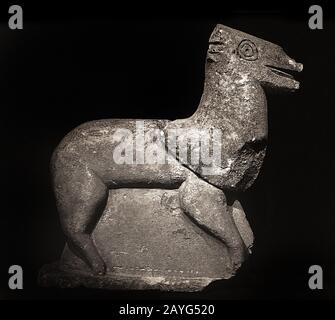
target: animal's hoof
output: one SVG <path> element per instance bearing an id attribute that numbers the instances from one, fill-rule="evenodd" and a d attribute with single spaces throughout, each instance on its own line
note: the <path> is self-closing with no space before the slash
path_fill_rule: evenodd
<path id="1" fill-rule="evenodd" d="M 236 248 L 230 248 L 229 250 L 232 266 L 233 270 L 236 270 L 241 267 L 242 264 L 246 259 L 248 255 L 248 251 L 244 244 L 243 245 Z"/>
<path id="2" fill-rule="evenodd" d="M 98 276 L 102 276 L 105 275 L 106 271 L 106 267 L 104 262 L 102 261 L 95 261 L 92 265 L 91 267 L 94 274 Z"/>

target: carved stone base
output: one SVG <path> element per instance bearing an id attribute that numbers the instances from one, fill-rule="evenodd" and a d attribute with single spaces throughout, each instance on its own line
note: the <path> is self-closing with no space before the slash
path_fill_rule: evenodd
<path id="1" fill-rule="evenodd" d="M 75 287 L 80 286 L 96 288 L 119 289 L 152 289 L 182 291 L 194 291 L 201 290 L 214 280 L 231 278 L 235 271 L 231 267 L 226 247 L 217 239 L 208 234 L 191 221 L 179 208 L 178 194 L 177 190 L 149 189 L 119 189 L 110 191 L 108 203 L 104 212 L 93 233 L 93 239 L 108 269 L 105 276 L 95 276 L 84 262 L 70 251 L 66 245 L 59 263 L 44 266 L 40 272 L 39 283 L 43 286 Z M 252 241 L 252 233 L 242 210 L 234 210 L 233 216 L 248 247 Z"/>
<path id="2" fill-rule="evenodd" d="M 144 276 L 129 274 L 116 274 L 110 273 L 104 276 L 95 276 L 91 273 L 77 272 L 70 272 L 61 270 L 58 263 L 54 263 L 45 266 L 40 270 L 39 283 L 42 286 L 53 286 L 63 288 L 69 288 L 82 287 L 103 289 L 126 290 L 151 290 L 192 292 L 201 290 L 213 281 L 220 279 L 218 279 L 203 277 L 189 277 L 185 276 L 181 277 L 168 276 Z"/>

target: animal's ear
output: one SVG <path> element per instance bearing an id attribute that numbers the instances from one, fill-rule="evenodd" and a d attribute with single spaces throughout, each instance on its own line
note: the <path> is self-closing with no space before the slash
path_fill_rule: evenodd
<path id="1" fill-rule="evenodd" d="M 231 29 L 223 25 L 219 24 L 217 24 L 212 33 L 209 40 L 210 43 L 219 43 L 223 44 L 227 41 L 231 34 Z"/>

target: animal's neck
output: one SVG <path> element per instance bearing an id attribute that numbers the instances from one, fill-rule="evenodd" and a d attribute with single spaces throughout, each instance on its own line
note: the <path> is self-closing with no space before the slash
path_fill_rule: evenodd
<path id="1" fill-rule="evenodd" d="M 266 98 L 263 90 L 259 83 L 250 79 L 246 75 L 234 73 L 233 71 L 222 71 L 216 70 L 215 66 L 207 66 L 205 78 L 204 91 L 198 108 L 191 118 L 203 127 L 211 127 L 220 129 L 224 131 L 228 134 L 232 134 L 248 140 L 262 139 L 267 137 L 267 107 Z"/>

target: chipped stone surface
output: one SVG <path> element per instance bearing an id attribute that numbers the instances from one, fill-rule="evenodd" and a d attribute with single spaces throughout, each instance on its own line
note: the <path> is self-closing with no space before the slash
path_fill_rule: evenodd
<path id="1" fill-rule="evenodd" d="M 61 270 L 58 263 L 54 263 L 43 267 L 40 271 L 39 280 L 39 284 L 42 286 L 55 286 L 63 288 L 73 288 L 80 287 L 106 289 L 123 290 L 150 290 L 191 292 L 195 292 L 201 290 L 207 286 L 212 282 L 220 279 L 216 279 L 205 277 L 187 277 L 187 276 L 179 278 L 169 277 L 140 276 L 129 274 L 107 274 L 103 276 L 95 276 L 90 273 L 77 271 L 75 272 L 68 272 Z"/>

